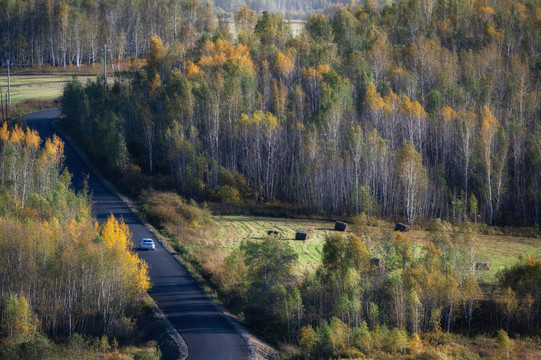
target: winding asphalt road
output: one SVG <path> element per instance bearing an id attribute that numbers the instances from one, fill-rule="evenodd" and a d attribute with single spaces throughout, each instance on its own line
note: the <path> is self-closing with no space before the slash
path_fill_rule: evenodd
<path id="1" fill-rule="evenodd" d="M 249 350 L 242 338 L 233 329 L 221 315 L 184 267 L 180 265 L 166 249 L 156 242 L 156 250 L 143 252 L 139 250 L 138 255 L 149 264 L 149 275 L 152 283 L 152 287 L 149 293 L 173 325 L 179 332 L 187 343 L 189 355 L 188 359 L 228 359 L 235 360 L 248 358 Z M 102 223 L 111 213 L 118 218 L 122 217 L 131 230 L 135 245 L 144 237 L 152 237 L 151 233 L 125 205 L 120 199 L 106 188 L 86 165 L 67 142 L 65 146 L 66 164 L 68 169 L 73 175 L 72 183 L 76 191 L 82 189 L 83 179 L 88 176 L 89 189 L 92 193 L 94 202 L 93 211 L 95 217 Z M 60 109 L 51 109 L 36 112 L 26 115 L 28 125 L 38 131 L 42 140 L 53 136 L 54 130 L 51 124 L 52 119 L 60 115 Z"/>

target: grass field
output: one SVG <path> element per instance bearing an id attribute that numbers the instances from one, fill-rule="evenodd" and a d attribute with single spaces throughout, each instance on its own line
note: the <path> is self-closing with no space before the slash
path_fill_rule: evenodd
<path id="1" fill-rule="evenodd" d="M 299 256 L 298 272 L 311 271 L 315 270 L 321 261 L 321 253 L 324 240 L 326 235 L 334 232 L 334 222 L 313 220 L 307 220 L 275 218 L 237 216 L 218 216 L 214 219 L 219 226 L 217 231 L 216 238 L 220 245 L 221 249 L 228 253 L 239 245 L 242 240 L 250 239 L 253 240 L 261 239 L 267 235 L 267 231 L 272 230 L 279 231 L 283 236 L 283 241 L 287 241 L 297 253 Z M 308 232 L 310 238 L 305 241 L 298 241 L 294 240 L 296 231 Z"/>
<path id="2" fill-rule="evenodd" d="M 321 261 L 321 253 L 324 240 L 326 235 L 334 233 L 334 222 L 327 221 L 238 216 L 215 216 L 215 220 L 218 226 L 216 231 L 215 238 L 219 248 L 227 253 L 239 245 L 242 240 L 250 239 L 255 240 L 263 238 L 269 230 L 276 230 L 282 233 L 284 241 L 288 241 L 299 256 L 298 272 L 313 271 L 318 267 Z M 490 264 L 490 270 L 484 271 L 478 271 L 478 275 L 484 280 L 490 282 L 495 281 L 495 276 L 499 270 L 514 263 L 520 255 L 526 255 L 541 256 L 541 238 L 486 235 L 478 235 L 479 247 L 479 262 L 486 262 Z M 414 247 L 414 256 L 420 256 L 422 245 L 426 244 L 428 233 L 424 231 L 411 231 L 407 233 Z M 310 233 L 310 238 L 305 241 L 294 241 L 295 231 L 304 231 Z M 389 231 L 392 231 L 392 227 L 389 223 Z"/>
<path id="3" fill-rule="evenodd" d="M 16 74 L 11 76 L 11 95 L 12 104 L 32 99 L 53 99 L 61 96 L 64 87 L 67 81 L 72 80 L 72 74 L 46 74 Z M 2 90 L 4 97 L 7 91 L 7 77 L 5 73 L 2 73 L 0 77 L 0 87 Z M 87 79 L 95 79 L 96 75 L 78 75 L 79 79 L 83 84 L 86 83 Z"/>

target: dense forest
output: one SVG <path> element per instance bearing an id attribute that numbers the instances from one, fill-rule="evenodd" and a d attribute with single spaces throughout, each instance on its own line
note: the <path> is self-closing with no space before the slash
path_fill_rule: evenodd
<path id="1" fill-rule="evenodd" d="M 111 217 L 100 227 L 91 216 L 89 198 L 85 193 L 75 194 L 70 188 L 71 176 L 64 168 L 64 143 L 56 136 L 43 144 L 37 132 L 29 129 L 23 130 L 16 125 L 10 129 L 5 121 L 0 127 L 0 329 L 0 358 L 40 359 L 52 354 L 51 340 L 71 338 L 77 348 L 71 354 L 85 352 L 86 341 L 83 336 L 106 336 L 96 343 L 96 351 L 101 345 L 102 354 L 108 353 L 110 347 L 107 336 L 123 341 L 133 336 L 136 326 L 132 316 L 140 310 L 143 296 L 150 286 L 146 264 L 131 252 L 131 236 L 126 225 Z"/>
<path id="2" fill-rule="evenodd" d="M 103 78 L 83 86 L 75 80 L 65 90 L 63 108 L 73 125 L 86 135 L 88 148 L 127 179 L 153 175 L 154 186 L 175 187 L 182 195 L 199 200 L 230 201 L 245 199 L 267 202 L 280 201 L 307 213 L 334 214 L 353 214 L 362 212 L 383 217 L 404 218 L 410 223 L 434 217 L 485 222 L 490 224 L 537 223 L 541 220 L 541 134 L 539 93 L 541 29 L 539 1 L 509 2 L 499 0 L 468 2 L 407 0 L 377 10 L 373 3 L 338 7 L 333 16 L 314 15 L 308 18 L 301 35 L 293 37 L 286 21 L 276 14 L 258 14 L 245 7 L 235 14 L 236 36 L 223 26 L 209 26 L 214 18 L 201 4 L 194 13 L 185 9 L 192 1 L 180 2 L 183 16 L 193 15 L 193 23 L 200 26 L 190 39 L 175 37 L 176 29 L 164 29 L 163 37 L 152 35 L 145 69 L 118 74 L 115 85 L 104 91 Z"/>

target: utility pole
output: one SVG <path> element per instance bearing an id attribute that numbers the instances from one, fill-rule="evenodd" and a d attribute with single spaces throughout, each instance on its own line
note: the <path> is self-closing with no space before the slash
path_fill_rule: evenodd
<path id="1" fill-rule="evenodd" d="M 107 45 L 105 43 L 104 45 L 104 52 L 103 50 L 104 56 L 104 90 L 106 90 L 107 86 L 107 82 L 106 67 L 106 63 L 107 53 L 106 55 L 107 49 L 106 50 Z"/>
<path id="2" fill-rule="evenodd" d="M 10 61 L 8 57 L 7 62 L 7 69 L 8 87 L 8 104 L 11 105 L 11 100 L 10 83 Z"/>
<path id="3" fill-rule="evenodd" d="M 107 64 L 106 57 L 107 59 L 107 52 L 109 52 L 112 50 L 108 49 L 107 50 L 107 46 L 108 45 L 104 44 L 104 51 L 103 49 L 104 57 L 104 90 L 108 89 L 107 88 L 107 74 L 106 70 Z"/>
<path id="4" fill-rule="evenodd" d="M 0 107 L 1 111 L 2 121 L 4 120 L 4 112 L 3 95 L 3 91 L 1 87 L 0 90 Z"/>

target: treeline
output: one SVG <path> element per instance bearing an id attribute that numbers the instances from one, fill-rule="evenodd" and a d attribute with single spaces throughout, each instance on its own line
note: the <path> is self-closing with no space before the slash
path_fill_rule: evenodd
<path id="1" fill-rule="evenodd" d="M 228 29 L 234 13 L 243 7 L 248 6 L 259 12 L 265 11 L 278 12 L 300 19 L 316 11 L 332 12 L 339 1 L 333 0 L 299 0 L 281 1 L 259 0 L 213 0 L 209 1 L 195 0 L 176 0 L 114 1 L 92 0 L 77 1 L 71 0 L 39 0 L 30 2 L 21 0 L 5 0 L 0 7 L 0 49 L 1 65 L 8 58 L 14 66 L 48 65 L 57 66 L 91 64 L 103 60 L 103 46 L 107 45 L 109 51 L 107 55 L 112 70 L 127 70 L 120 68 L 120 63 L 123 58 L 146 56 L 149 52 L 149 37 L 156 34 L 168 42 L 182 42 L 189 47 L 193 45 L 203 33 L 211 34 L 219 29 Z"/>
<path id="2" fill-rule="evenodd" d="M 266 11 L 287 13 L 298 18 L 304 18 L 309 11 L 323 9 L 335 2 L 326 0 L 314 1 L 300 0 L 282 1 L 253 0 L 246 3 L 244 1 L 158 0 L 137 2 L 129 1 L 114 1 L 88 0 L 82 1 L 62 0 L 14 1 L 10 0 L 4 2 L 0 8 L 0 49 L 1 65 L 9 58 L 12 66 L 23 66 L 48 65 L 64 67 L 70 65 L 78 67 L 84 64 L 93 64 L 103 61 L 105 55 L 112 70 L 128 70 L 121 67 L 123 59 L 144 57 L 149 53 L 149 38 L 156 33 L 167 42 L 181 42 L 189 49 L 193 47 L 202 34 L 211 34 L 217 31 L 229 31 L 231 21 L 235 12 L 247 5 L 259 12 Z M 107 55 L 103 53 L 103 46 L 107 44 Z"/>
<path id="3" fill-rule="evenodd" d="M 343 7 L 331 18 L 318 15 L 308 18 L 304 32 L 294 39 L 282 17 L 265 13 L 259 16 L 245 7 L 235 16 L 240 30 L 236 40 L 226 31 L 203 35 L 194 43 L 165 43 L 157 36 L 151 37 L 151 49 L 146 70 L 126 75 L 104 94 L 102 81 L 83 86 L 75 81 L 65 89 L 63 108 L 69 119 L 87 135 L 89 148 L 123 173 L 141 171 L 176 186 L 178 191 L 191 198 L 249 199 L 286 202 L 308 212 L 334 214 L 363 212 L 384 217 L 405 217 L 409 223 L 433 217 L 479 220 L 489 223 L 540 223 L 541 141 L 538 52 L 541 40 L 539 24 L 534 15 L 540 11 L 539 2 L 460 3 L 441 1 L 427 7 L 424 1 L 408 0 L 389 6 L 379 13 L 372 5 Z"/>
<path id="4" fill-rule="evenodd" d="M 92 217 L 88 198 L 84 193 L 76 194 L 70 189 L 70 176 L 63 166 L 63 142 L 56 136 L 41 145 L 42 141 L 36 131 L 15 126 L 10 130 L 5 121 L 0 128 L 0 243 L 0 330 L 3 345 L 0 352 L 10 358 L 16 358 L 17 350 L 8 346 L 28 343 L 29 350 L 35 341 L 47 347 L 48 341 L 41 338 L 40 333 L 54 339 L 65 338 L 75 333 L 94 336 L 106 335 L 121 341 L 131 337 L 135 328 L 133 317 L 141 307 L 142 296 L 150 286 L 146 265 L 132 251 L 128 226 L 112 217 L 100 227 Z M 44 354 L 34 354 L 30 358 L 41 358 Z M 106 351 L 109 346 L 105 336 Z"/>
<path id="5" fill-rule="evenodd" d="M 519 333 L 530 336 L 539 334 L 540 316 L 539 305 L 540 259 L 525 258 L 499 274 L 499 281 L 504 291 L 496 296 L 482 291 L 477 281 L 475 263 L 478 257 L 477 235 L 471 227 L 453 227 L 444 221 L 436 220 L 431 223 L 428 242 L 415 253 L 407 235 L 399 232 L 393 233 L 368 225 L 366 217 L 359 222 L 354 236 L 330 235 L 325 240 L 322 253 L 322 266 L 314 273 L 296 281 L 293 269 L 298 257 L 287 243 L 275 237 L 269 237 L 261 241 L 246 241 L 226 258 L 222 268 L 213 277 L 218 282 L 221 299 L 242 315 L 249 325 L 279 342 L 298 344 L 304 358 L 387 358 L 380 355 L 388 352 L 395 358 L 421 359 L 446 357 L 454 359 L 485 357 L 474 348 L 459 345 L 461 337 L 449 335 L 453 332 L 465 335 L 496 334 L 500 349 L 490 356 L 509 358 L 531 356 L 535 346 L 527 346 L 526 353 L 518 354 L 506 333 Z"/>
<path id="6" fill-rule="evenodd" d="M 181 41 L 187 45 L 192 44 L 204 33 L 212 33 L 218 29 L 219 23 L 211 4 L 195 0 L 158 1 L 150 0 L 141 2 L 88 0 L 82 1 L 61 0 L 15 1 L 3 1 L 0 10 L 0 52 L 3 64 L 8 58 L 14 66 L 48 65 L 59 66 L 93 64 L 104 59 L 103 46 L 107 45 L 107 58 L 112 70 L 127 70 L 120 68 L 121 59 L 144 56 L 149 53 L 149 37 L 157 33 L 169 42 Z M 224 22 L 221 27 L 228 26 Z"/>

